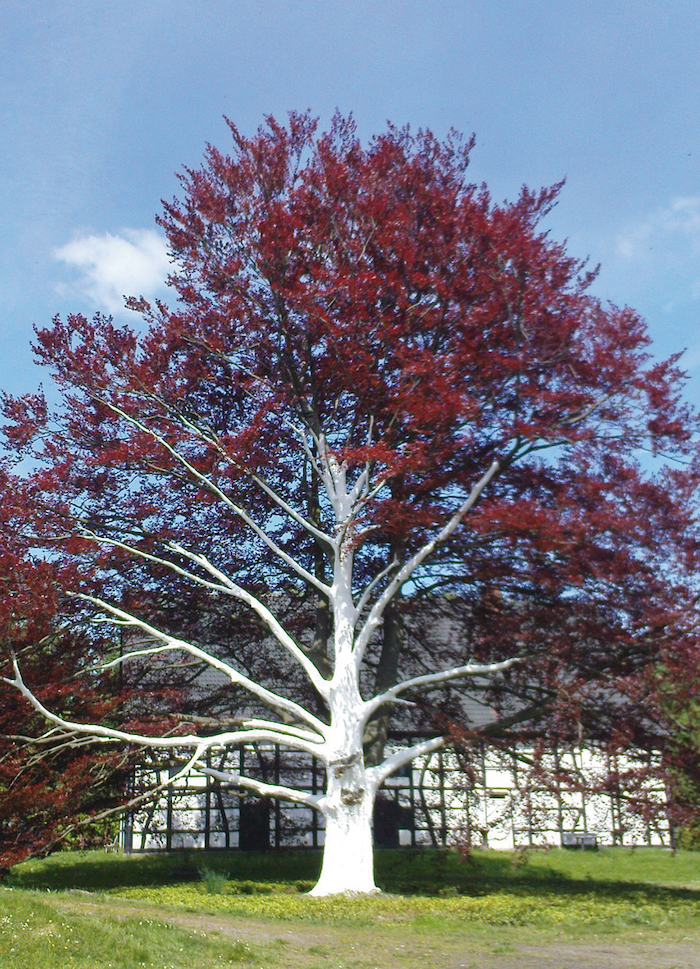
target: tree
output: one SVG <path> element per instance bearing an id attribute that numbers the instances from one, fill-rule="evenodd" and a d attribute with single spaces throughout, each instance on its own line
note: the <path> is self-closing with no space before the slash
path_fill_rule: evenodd
<path id="1" fill-rule="evenodd" d="M 87 737 L 62 736 L 58 731 L 44 737 L 45 721 L 15 690 L 0 682 L 0 736 L 4 741 L 0 755 L 0 875 L 30 854 L 44 853 L 71 831 L 82 845 L 106 835 L 107 828 L 100 830 L 86 823 L 96 812 L 115 810 L 122 800 L 123 783 L 130 761 L 123 751 L 97 750 Z M 62 584 L 71 583 L 70 575 L 59 576 L 56 564 L 32 557 L 22 535 L 28 515 L 23 485 L 0 468 L 0 658 L 4 672 L 14 658 L 20 661 L 45 702 L 64 715 L 93 720 L 109 715 L 121 700 L 114 683 L 99 683 L 96 677 L 76 677 L 76 671 L 82 671 L 90 647 L 80 632 L 71 632 L 57 624 Z"/>
<path id="2" fill-rule="evenodd" d="M 217 670 L 228 680 L 243 723 L 157 736 L 60 717 L 38 699 L 16 665 L 7 681 L 59 729 L 112 742 L 190 751 L 180 773 L 199 768 L 208 749 L 269 741 L 313 754 L 326 765 L 327 789 L 318 796 L 204 767 L 220 783 L 309 805 L 325 817 L 324 862 L 314 894 L 373 890 L 371 820 L 376 791 L 391 772 L 446 743 L 450 727 L 432 714 L 434 691 L 477 677 L 500 715 L 490 733 L 526 722 L 570 725 L 591 716 L 614 725 L 637 710 L 631 684 L 691 629 L 677 603 L 688 601 L 697 550 L 693 489 L 684 466 L 645 474 L 637 458 L 644 449 L 685 459 L 694 451 L 695 418 L 681 402 L 682 375 L 675 360 L 653 363 L 644 324 L 632 310 L 604 306 L 586 292 L 593 276 L 539 228 L 561 188 L 522 192 L 516 203 L 498 205 L 465 178 L 472 142 L 390 127 L 363 148 L 351 120 L 340 117 L 318 138 L 310 116 L 291 114 L 286 128 L 272 119 L 250 139 L 232 125 L 232 155 L 208 148 L 204 165 L 181 176 L 185 199 L 167 204 L 161 221 L 172 251 L 175 307 L 130 300 L 147 324 L 141 335 L 104 317 L 70 317 L 38 332 L 37 353 L 63 391 L 63 409 L 51 415 L 42 396 L 6 400 L 9 444 L 38 463 L 29 478 L 41 509 L 33 540 L 80 569 L 72 600 L 73 622 L 96 616 L 147 639 L 140 648 L 102 658 L 105 669 L 175 654 Z M 419 654 L 407 653 L 401 629 L 405 607 L 421 595 L 438 617 L 450 593 L 464 603 L 461 641 L 432 651 L 428 636 Z M 418 708 L 433 734 L 405 749 L 383 754 L 382 716 L 427 696 Z M 258 624 L 246 651 L 216 641 L 217 631 L 236 628 L 246 610 Z M 200 621 L 179 607 L 191 587 Z"/>

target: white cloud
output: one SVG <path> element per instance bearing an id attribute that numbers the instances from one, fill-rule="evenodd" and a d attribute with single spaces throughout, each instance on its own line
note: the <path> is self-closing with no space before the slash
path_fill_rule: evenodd
<path id="1" fill-rule="evenodd" d="M 82 235 L 54 251 L 55 258 L 78 271 L 78 279 L 70 286 L 71 291 L 95 304 L 95 308 L 111 314 L 118 314 L 124 311 L 124 296 L 143 296 L 150 299 L 164 291 L 165 280 L 171 269 L 163 236 L 153 229 L 123 229 L 118 234 Z M 69 287 L 61 286 L 64 292 Z"/>
<path id="2" fill-rule="evenodd" d="M 667 206 L 656 209 L 645 219 L 629 227 L 616 237 L 616 251 L 623 259 L 638 261 L 652 256 L 656 260 L 661 259 L 679 263 L 700 253 L 700 196 L 687 196 L 674 198 Z"/>
<path id="3" fill-rule="evenodd" d="M 646 301 L 648 315 L 665 318 L 665 328 L 675 328 L 678 344 L 691 348 L 684 360 L 686 366 L 693 369 L 700 365 L 700 344 L 697 340 L 698 304 L 700 300 L 700 195 L 676 197 L 649 213 L 647 217 L 630 225 L 616 236 L 612 258 L 607 264 L 623 283 L 623 290 L 629 294 L 623 301 L 629 300 L 632 305 L 639 305 L 640 299 Z"/>

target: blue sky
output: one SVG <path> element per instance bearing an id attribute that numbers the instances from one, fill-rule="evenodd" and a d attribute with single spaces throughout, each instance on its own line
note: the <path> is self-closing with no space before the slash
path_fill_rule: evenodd
<path id="1" fill-rule="evenodd" d="M 176 171 L 199 164 L 206 141 L 228 147 L 224 114 L 251 133 L 267 114 L 310 108 L 327 123 L 336 107 L 355 114 L 363 138 L 381 129 L 387 120 L 428 127 L 441 136 L 452 126 L 478 137 L 471 170 L 474 180 L 487 182 L 495 198 L 514 197 L 523 183 L 536 187 L 567 177 L 561 202 L 548 221 L 554 237 L 568 238 L 570 251 L 603 266 L 595 291 L 615 303 L 632 305 L 647 317 L 659 356 L 687 348 L 688 396 L 700 406 L 700 7 L 697 0 L 385 0 L 69 0 L 9 0 L 0 10 L 0 387 L 16 394 L 34 389 L 42 374 L 32 366 L 29 348 L 33 324 L 45 325 L 55 313 L 107 311 L 122 316 L 122 294 L 160 295 L 168 261 L 153 221 L 162 199 L 177 193 Z"/>

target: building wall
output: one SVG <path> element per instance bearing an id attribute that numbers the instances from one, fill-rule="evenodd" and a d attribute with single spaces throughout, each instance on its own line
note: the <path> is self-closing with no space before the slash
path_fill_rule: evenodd
<path id="1" fill-rule="evenodd" d="M 669 827 L 662 810 L 652 823 L 627 809 L 625 797 L 617 791 L 599 789 L 612 772 L 625 773 L 643 765 L 643 756 L 631 753 L 611 764 L 609 756 L 591 746 L 574 746 L 545 755 L 542 762 L 546 775 L 560 780 L 532 784 L 533 750 L 525 746 L 507 751 L 487 747 L 474 753 L 468 772 L 450 749 L 417 759 L 410 767 L 388 779 L 381 793 L 375 816 L 375 844 L 389 847 L 450 846 L 460 843 L 503 849 L 531 846 L 560 845 L 565 832 L 587 832 L 595 835 L 600 845 L 669 845 Z M 162 792 L 152 803 L 129 814 L 123 825 L 123 846 L 126 851 L 174 850 L 180 848 L 225 849 L 258 849 L 324 845 L 323 817 L 309 808 L 287 802 L 267 801 L 221 789 L 202 774 L 195 772 Z M 324 789 L 324 768 L 309 755 L 282 750 L 271 745 L 257 745 L 211 755 L 211 765 L 316 793 Z M 178 768 L 174 765 L 145 770 L 136 780 L 137 786 L 164 783 Z M 662 787 L 647 785 L 646 798 L 663 808 L 666 794 Z"/>

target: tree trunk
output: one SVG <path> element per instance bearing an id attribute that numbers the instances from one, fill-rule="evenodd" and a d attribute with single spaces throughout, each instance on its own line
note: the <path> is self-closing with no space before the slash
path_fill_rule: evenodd
<path id="1" fill-rule="evenodd" d="M 322 808 L 326 824 L 322 869 L 319 881 L 310 894 L 318 896 L 349 892 L 358 893 L 376 892 L 373 869 L 373 839 L 372 824 L 376 785 L 367 772 L 362 751 L 362 713 L 363 703 L 359 690 L 354 660 L 349 651 L 341 646 L 337 651 L 338 661 L 328 700 L 332 730 L 329 742 L 333 755 L 328 763 L 326 790 Z M 344 626 L 342 609 L 336 609 L 336 648 L 342 641 Z"/>
<path id="2" fill-rule="evenodd" d="M 324 812 L 326 823 L 322 868 L 318 882 L 310 893 L 313 897 L 344 893 L 374 893 L 378 891 L 374 881 L 372 823 L 375 794 L 374 790 L 346 786 L 347 780 L 331 777 L 328 784 L 329 808 Z M 364 775 L 364 768 L 352 772 L 358 775 Z"/>

